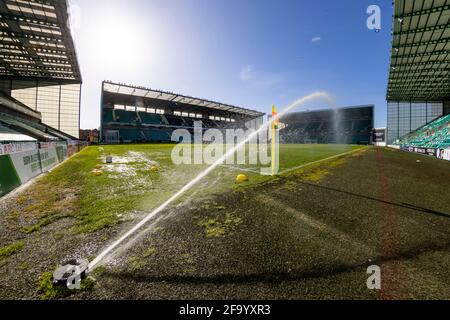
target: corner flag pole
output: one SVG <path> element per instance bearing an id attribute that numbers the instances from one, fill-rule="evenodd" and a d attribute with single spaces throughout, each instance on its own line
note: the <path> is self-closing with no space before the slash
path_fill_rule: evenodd
<path id="1" fill-rule="evenodd" d="M 277 109 L 275 105 L 273 105 L 272 110 L 272 123 L 271 127 L 272 139 L 271 143 L 272 149 L 271 147 L 272 167 L 272 176 L 276 176 L 276 132 L 279 120 L 278 118 Z"/>

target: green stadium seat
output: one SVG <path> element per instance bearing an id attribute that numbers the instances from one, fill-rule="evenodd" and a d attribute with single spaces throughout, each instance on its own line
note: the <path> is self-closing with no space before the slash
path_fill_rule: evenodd
<path id="1" fill-rule="evenodd" d="M 434 148 L 448 148 L 450 140 L 450 115 L 448 115 L 438 119 L 423 127 L 407 135 L 399 140 L 395 145 L 411 147 Z"/>

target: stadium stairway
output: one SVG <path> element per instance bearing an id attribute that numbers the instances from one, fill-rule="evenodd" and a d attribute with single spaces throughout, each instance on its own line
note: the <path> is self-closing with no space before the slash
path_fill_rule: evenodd
<path id="1" fill-rule="evenodd" d="M 170 125 L 179 127 L 184 126 L 184 122 L 183 122 L 182 118 L 170 115 L 165 115 L 167 121 L 168 119 L 169 125 Z"/>
<path id="2" fill-rule="evenodd" d="M 165 115 L 161 115 L 161 118 L 164 124 L 166 125 L 170 125 L 169 121 L 168 120 Z"/>
<path id="3" fill-rule="evenodd" d="M 143 122 L 141 117 L 139 113 L 140 112 L 136 112 L 136 116 L 138 121 L 141 123 Z"/>

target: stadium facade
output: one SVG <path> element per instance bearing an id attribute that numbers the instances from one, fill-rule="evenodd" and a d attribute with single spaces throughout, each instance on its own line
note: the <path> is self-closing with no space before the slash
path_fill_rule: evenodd
<path id="1" fill-rule="evenodd" d="M 201 122 L 204 129 L 214 128 L 222 129 L 247 126 L 255 129 L 263 123 L 265 114 L 260 112 L 217 102 L 168 92 L 104 81 L 102 85 L 101 112 L 101 141 L 107 143 L 167 142 L 171 142 L 172 132 L 176 129 L 194 130 L 194 122 Z"/>
<path id="2" fill-rule="evenodd" d="M 368 105 L 366 106 L 360 106 L 321 110 L 292 113 L 281 118 L 281 122 L 288 126 L 281 133 L 281 140 L 286 143 L 308 143 L 329 144 L 333 143 L 344 144 L 369 144 L 372 140 L 372 134 L 374 126 L 374 105 Z"/>
<path id="3" fill-rule="evenodd" d="M 39 1 L 17 0 L 0 0 L 0 91 L 41 114 L 43 123 L 78 139 L 80 125 L 81 75 L 69 25 L 68 5 L 66 0 Z"/>
<path id="4" fill-rule="evenodd" d="M 414 1 L 404 0 L 394 0 L 393 32 L 390 72 L 387 94 L 388 107 L 387 114 L 388 144 L 401 143 L 403 138 L 438 120 L 450 112 L 450 0 L 418 0 Z M 422 143 L 426 144 L 432 140 L 436 143 L 429 144 L 437 147 L 446 145 L 446 141 L 450 138 L 446 133 L 447 123 L 443 124 L 432 132 L 428 132 L 428 139 Z"/>
<path id="5" fill-rule="evenodd" d="M 69 25 L 68 5 L 66 0 L 41 1 L 37 0 L 0 0 L 0 168 L 0 196 L 4 195 L 26 182 L 51 169 L 81 149 L 84 145 L 79 143 L 80 111 L 81 76 Z"/>

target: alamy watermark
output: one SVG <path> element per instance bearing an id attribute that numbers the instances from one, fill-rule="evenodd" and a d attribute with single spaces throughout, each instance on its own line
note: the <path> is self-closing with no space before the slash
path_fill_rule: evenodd
<path id="1" fill-rule="evenodd" d="M 174 131 L 172 135 L 172 141 L 178 143 L 172 151 L 172 160 L 175 165 L 211 165 L 221 162 L 225 165 L 236 166 L 243 166 L 258 167 L 262 175 L 274 175 L 279 173 L 279 127 L 265 125 L 260 128 L 230 129 L 204 129 L 201 121 L 194 122 L 194 130 L 193 135 L 188 129 L 179 129 Z"/>
<path id="2" fill-rule="evenodd" d="M 368 29 L 370 30 L 374 30 L 378 33 L 380 31 L 382 27 L 381 14 L 381 8 L 377 5 L 370 5 L 367 9 L 367 13 L 369 16 L 366 23 Z"/>
<path id="3" fill-rule="evenodd" d="M 368 267 L 367 272 L 370 276 L 367 280 L 367 288 L 370 290 L 381 290 L 381 268 L 377 265 L 372 265 Z"/>

